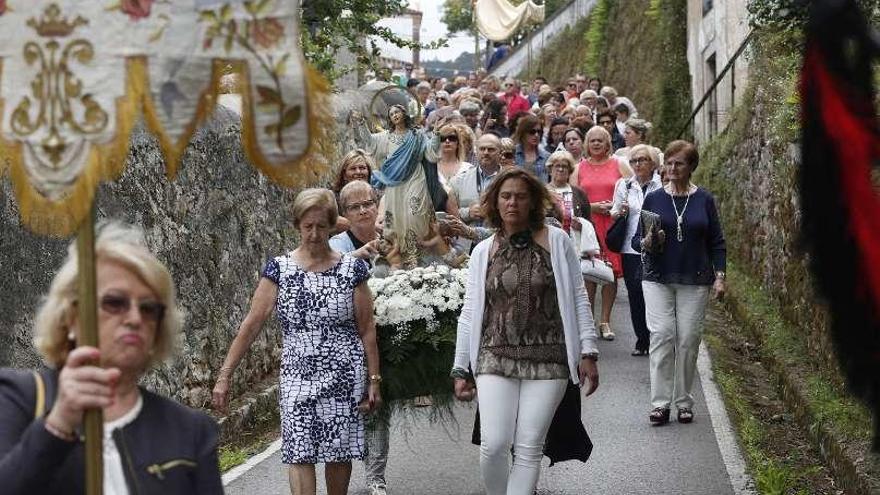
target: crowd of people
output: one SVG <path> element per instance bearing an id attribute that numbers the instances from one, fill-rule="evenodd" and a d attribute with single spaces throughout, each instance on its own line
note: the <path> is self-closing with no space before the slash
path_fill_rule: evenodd
<path id="1" fill-rule="evenodd" d="M 409 78 L 413 104 L 391 106 L 383 129 L 371 129 L 363 115 L 354 112 L 349 120 L 361 148 L 344 150 L 333 185 L 300 192 L 291 208 L 301 244 L 285 254 L 273 253 L 263 268 L 247 313 L 217 375 L 212 404 L 222 412 L 229 404 L 232 376 L 266 321 L 275 312 L 282 329 L 279 397 L 283 463 L 288 464 L 291 489 L 296 494 L 316 493 L 315 464 L 324 463 L 328 494 L 347 494 L 353 460 L 364 460 L 370 495 L 385 495 L 388 424 L 365 419 L 382 406 L 380 361 L 368 277 L 435 262 L 470 268 L 451 372 L 455 397 L 463 401 L 478 400 L 480 468 L 488 495 L 533 494 L 551 429 L 585 439 L 578 400 L 563 399 L 585 385 L 587 397 L 598 388 L 600 341 L 614 341 L 619 331 L 610 325 L 619 279 L 624 278 L 636 342 L 631 355 L 646 358 L 651 385 L 647 421 L 655 426 L 668 423 L 674 405 L 678 424 L 694 421 L 692 389 L 705 309 L 711 292 L 720 297 L 725 291 L 725 243 L 713 195 L 690 181 L 700 159 L 694 144 L 674 140 L 662 151 L 651 144 L 651 123 L 640 117 L 634 103 L 597 79 L 578 75 L 555 87 L 539 76 L 529 84 L 475 73 L 450 81 Z M 103 408 L 105 421 L 104 482 L 108 492 L 220 493 L 216 426 L 209 418 L 137 387 L 138 379 L 169 351 L 182 322 L 170 275 L 133 229 L 112 225 L 98 233 L 97 247 L 100 349 L 78 346 L 75 250 L 56 276 L 37 318 L 36 343 L 51 369 L 36 373 L 0 371 L 0 479 L 13 480 L 12 493 L 64 493 L 83 484 L 82 417 L 87 408 Z M 583 259 L 601 260 L 612 274 L 605 284 L 583 278 Z M 570 444 L 555 459 L 585 459 L 584 447 Z M 619 226 L 625 235 L 621 246 L 609 246 L 608 231 Z M 162 428 L 166 441 L 149 441 L 150 431 Z M 583 238 L 594 238 L 599 249 L 583 250 Z M 593 314 L 597 294 L 602 306 Z"/>

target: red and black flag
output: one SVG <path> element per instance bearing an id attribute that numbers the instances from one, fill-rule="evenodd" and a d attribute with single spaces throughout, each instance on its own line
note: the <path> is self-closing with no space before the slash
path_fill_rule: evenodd
<path id="1" fill-rule="evenodd" d="M 840 365 L 851 391 L 869 405 L 874 415 L 874 449 L 880 452 L 880 189 L 872 177 L 879 178 L 880 138 L 872 77 L 872 62 L 880 53 L 880 43 L 854 0 L 822 0 L 812 2 L 800 86 L 802 106 L 802 164 L 800 182 L 803 236 L 810 254 L 811 269 L 821 293 L 828 302 L 832 318 L 830 332 Z"/>

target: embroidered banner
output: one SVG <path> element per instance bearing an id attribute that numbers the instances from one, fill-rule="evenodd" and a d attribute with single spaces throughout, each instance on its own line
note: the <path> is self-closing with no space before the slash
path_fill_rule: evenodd
<path id="1" fill-rule="evenodd" d="M 326 111 L 327 84 L 307 68 L 299 47 L 298 2 L 279 0 L 123 0 L 67 1 L 0 0 L 0 173 L 9 168 L 24 222 L 38 233 L 69 235 L 88 211 L 99 182 L 117 177 L 124 166 L 131 129 L 142 114 L 149 129 L 158 136 L 166 159 L 168 177 L 174 176 L 185 148 L 197 126 L 215 109 L 223 69 L 231 64 L 239 73 L 242 102 L 242 141 L 249 158 L 262 172 L 281 184 L 293 186 L 314 179 L 327 168 L 317 149 L 332 117 Z"/>

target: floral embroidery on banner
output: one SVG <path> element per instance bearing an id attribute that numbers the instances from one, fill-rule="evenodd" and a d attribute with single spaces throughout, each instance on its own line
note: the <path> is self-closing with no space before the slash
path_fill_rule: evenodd
<path id="1" fill-rule="evenodd" d="M 150 16 L 153 0 L 122 0 L 120 7 L 122 11 L 130 16 L 132 20 L 136 20 L 148 17 Z"/>
<path id="2" fill-rule="evenodd" d="M 276 59 L 272 54 L 260 53 L 264 50 L 274 48 L 285 35 L 284 25 L 277 18 L 260 18 L 259 16 L 270 9 L 273 0 L 245 0 L 242 5 L 249 16 L 249 19 L 234 19 L 232 5 L 226 4 L 216 9 L 201 10 L 200 21 L 209 24 L 202 47 L 207 50 L 212 47 L 215 40 L 223 41 L 225 51 L 229 52 L 237 45 L 255 58 L 265 73 L 269 75 L 273 82 L 273 86 L 257 85 L 255 89 L 259 98 L 257 106 L 277 113 L 277 120 L 264 126 L 263 132 L 275 138 L 278 148 L 284 150 L 283 132 L 298 123 L 302 116 L 302 109 L 300 105 L 288 105 L 284 100 L 281 84 L 281 80 L 286 71 L 290 54 L 286 53 Z"/>

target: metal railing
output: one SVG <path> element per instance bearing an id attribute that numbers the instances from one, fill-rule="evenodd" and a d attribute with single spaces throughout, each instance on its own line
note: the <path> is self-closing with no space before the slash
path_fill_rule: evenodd
<path id="1" fill-rule="evenodd" d="M 744 52 L 753 37 L 754 30 L 751 30 L 741 43 L 734 54 L 728 61 L 722 70 L 717 76 L 694 108 L 689 118 L 681 128 L 677 135 L 678 140 L 684 138 L 686 133 L 693 125 L 697 116 L 709 100 L 713 97 L 718 86 L 728 73 L 735 65 L 736 61 Z M 692 138 L 695 133 L 691 132 Z"/>

